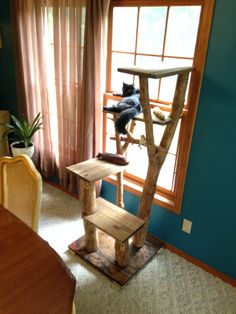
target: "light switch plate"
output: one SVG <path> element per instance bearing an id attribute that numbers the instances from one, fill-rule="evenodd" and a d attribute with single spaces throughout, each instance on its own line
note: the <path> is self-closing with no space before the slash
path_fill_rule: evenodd
<path id="1" fill-rule="evenodd" d="M 182 231 L 183 231 L 189 234 L 191 233 L 192 223 L 192 222 L 186 219 L 183 220 Z"/>

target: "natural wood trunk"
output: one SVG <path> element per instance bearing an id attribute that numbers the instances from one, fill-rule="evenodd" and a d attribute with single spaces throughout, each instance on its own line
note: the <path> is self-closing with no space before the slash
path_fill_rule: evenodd
<path id="1" fill-rule="evenodd" d="M 98 231 L 96 227 L 88 221 L 84 220 L 83 223 L 84 223 L 85 235 L 85 247 L 87 252 L 94 252 L 98 249 L 99 245 Z"/>
<path id="2" fill-rule="evenodd" d="M 86 216 L 90 215 L 96 212 L 96 202 L 95 187 L 95 183 L 93 182 L 87 182 L 83 181 L 83 214 L 82 212 L 83 217 Z M 98 232 L 97 228 L 92 224 L 87 221 L 83 220 L 84 224 L 85 234 L 85 246 L 87 251 L 90 252 L 96 251 L 99 247 Z"/>
<path id="3" fill-rule="evenodd" d="M 151 162 L 149 161 L 147 174 L 142 193 L 140 201 L 140 204 L 138 216 L 139 217 L 144 220 L 145 220 L 145 225 L 134 235 L 133 244 L 137 247 L 142 247 L 146 238 L 149 219 L 150 218 L 151 210 L 152 205 L 156 189 L 156 185 L 159 174 L 160 173 L 162 160 L 165 159 L 165 155 L 159 157 L 160 162 L 158 167 L 157 162 Z"/>
<path id="4" fill-rule="evenodd" d="M 148 78 L 144 77 L 139 77 L 140 81 L 140 101 L 142 105 L 144 121 L 145 123 L 146 139 L 148 156 L 150 161 L 154 158 L 156 150 L 154 138 L 153 129 L 153 122 L 151 112 L 151 108 L 149 103 L 148 82 Z"/>
<path id="5" fill-rule="evenodd" d="M 124 242 L 120 242 L 116 240 L 115 243 L 115 257 L 116 261 L 120 267 L 124 267 L 128 265 L 128 261 L 129 261 L 128 257 L 128 253 L 129 247 L 128 240 Z"/>
<path id="6" fill-rule="evenodd" d="M 125 142 L 125 144 L 130 144 L 130 142 L 129 138 L 121 136 L 120 141 Z M 133 145 L 134 144 L 140 144 L 140 139 L 134 138 L 132 140 Z M 110 137 L 111 140 L 115 140 L 115 137 L 113 136 Z"/>
<path id="7" fill-rule="evenodd" d="M 123 176 L 123 171 L 117 174 L 117 181 L 116 188 L 117 186 L 116 198 L 116 202 L 117 206 L 122 207 L 120 208 L 124 208 L 123 193 L 124 193 L 123 184 L 123 180 L 124 174 Z"/>
<path id="8" fill-rule="evenodd" d="M 124 190 L 123 185 L 124 187 L 123 181 L 124 175 L 123 171 L 117 174 L 117 184 L 116 203 L 118 207 L 124 208 L 124 204 L 123 197 Z M 116 153 L 121 155 L 125 155 L 128 147 L 130 143 L 130 140 L 128 136 L 127 137 L 125 142 L 122 146 L 121 141 L 121 135 L 115 130 L 116 149 Z M 131 122 L 130 128 L 128 132 L 130 134 L 132 134 L 134 130 L 136 123 L 133 119 Z M 119 116 L 119 114 L 115 113 L 113 113 L 113 119 L 114 123 L 115 123 Z"/>
<path id="9" fill-rule="evenodd" d="M 149 104 L 148 85 L 148 78 L 140 77 L 140 98 L 143 109 L 146 133 L 147 147 L 149 162 L 147 174 L 141 198 L 138 216 L 146 221 L 145 225 L 135 234 L 133 244 L 137 247 L 142 247 L 146 238 L 149 218 L 151 213 L 151 209 L 155 192 L 157 180 L 162 166 L 164 162 L 172 141 L 180 117 L 184 106 L 185 95 L 189 73 L 183 73 L 178 75 L 177 83 L 172 107 L 171 116 L 172 120 L 166 127 L 159 147 L 154 144 L 153 123 Z"/>
<path id="10" fill-rule="evenodd" d="M 131 122 L 129 130 L 127 130 L 127 137 L 125 142 L 122 147 L 122 153 L 125 154 L 126 154 L 127 149 L 130 143 L 134 143 L 133 140 L 133 134 L 136 124 L 135 120 L 131 120 Z M 120 139 L 121 141 L 121 138 Z"/>
<path id="11" fill-rule="evenodd" d="M 84 193 L 83 194 L 83 215 L 88 215 L 93 214 L 96 210 L 96 204 L 95 187 L 95 183 L 93 182 L 87 182 L 83 180 L 82 182 L 83 190 Z"/>
<path id="12" fill-rule="evenodd" d="M 116 196 L 116 203 L 118 207 L 124 208 L 123 193 L 124 193 L 123 186 L 123 171 L 119 173 L 117 173 Z M 122 149 L 120 137 L 121 137 L 119 133 L 115 130 L 116 146 L 116 150 L 117 154 L 123 154 Z M 118 116 L 116 113 L 114 116 L 114 124 L 116 120 L 117 120 Z"/>

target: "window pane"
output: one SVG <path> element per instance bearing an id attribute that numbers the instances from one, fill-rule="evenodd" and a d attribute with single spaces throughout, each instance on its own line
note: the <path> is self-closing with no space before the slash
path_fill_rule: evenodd
<path id="1" fill-rule="evenodd" d="M 179 138 L 180 127 L 181 123 L 181 119 L 180 119 L 177 126 L 172 142 L 169 150 L 169 153 L 174 154 L 176 155 L 177 153 L 177 149 Z"/>
<path id="2" fill-rule="evenodd" d="M 117 91 L 121 92 L 123 83 L 124 82 L 128 84 L 132 84 L 133 82 L 133 76 L 129 74 L 122 73 L 117 71 L 117 68 L 122 67 L 133 66 L 134 64 L 134 55 L 127 54 L 121 53 L 112 53 L 112 68 L 111 87 L 112 91 Z"/>
<path id="3" fill-rule="evenodd" d="M 116 144 L 115 140 L 111 140 L 110 138 L 111 136 L 115 136 L 114 122 L 110 119 L 114 118 L 112 114 L 106 114 L 107 122 L 106 121 L 107 125 L 106 144 L 106 152 L 112 153 L 116 153 Z M 107 106 L 111 106 L 112 104 L 108 102 Z"/>
<path id="4" fill-rule="evenodd" d="M 137 14 L 138 10 L 137 7 L 115 7 L 113 10 L 113 23 L 112 46 L 112 50 L 128 52 L 134 52 L 135 48 L 136 33 L 137 19 Z"/>
<path id="5" fill-rule="evenodd" d="M 128 173 L 140 178 L 145 179 L 146 177 L 147 170 L 148 164 L 147 150 L 146 147 L 141 147 L 143 148 L 138 147 L 138 145 L 130 145 L 130 146 L 127 153 L 127 157 L 129 161 L 129 165 L 126 170 Z"/>
<path id="6" fill-rule="evenodd" d="M 147 151 L 146 147 L 139 148 L 138 145 L 131 145 L 128 150 L 127 157 L 130 163 L 126 171 L 131 174 L 137 177 L 141 178 L 145 180 L 147 172 L 148 162 Z M 176 155 L 168 154 L 164 163 L 161 170 L 158 180 L 158 185 L 171 191 L 172 187 L 172 183 L 174 175 L 174 171 Z"/>
<path id="7" fill-rule="evenodd" d="M 139 23 L 138 46 L 138 52 L 142 53 L 157 54 L 162 55 L 164 36 L 166 17 L 167 7 L 141 7 L 140 10 Z"/>
<path id="8" fill-rule="evenodd" d="M 155 124 L 152 126 L 154 127 L 154 131 L 155 143 L 156 145 L 160 145 L 160 142 L 164 133 L 165 129 L 165 126 L 162 126 Z M 175 134 L 172 141 L 169 151 L 169 153 L 174 154 L 176 154 L 177 150 L 178 141 L 180 128 L 180 122 L 178 122 L 178 123 Z M 169 113 L 165 111 L 162 110 L 165 115 L 168 116 Z"/>
<path id="9" fill-rule="evenodd" d="M 46 28 L 45 32 L 45 36 L 47 36 L 47 40 L 49 44 L 50 43 L 53 44 L 54 42 L 53 24 L 53 8 L 51 7 L 47 8 L 45 8 L 45 10 L 47 14 L 47 19 L 45 21 L 45 28 Z"/>
<path id="10" fill-rule="evenodd" d="M 201 7 L 199 6 L 181 6 L 177 7 L 171 7 L 169 13 L 166 42 L 165 51 L 165 55 L 173 56 L 192 57 L 194 56 L 194 53 L 196 41 L 198 27 Z"/>
<path id="11" fill-rule="evenodd" d="M 81 26 L 80 24 L 81 30 L 81 47 L 84 47 L 84 42 L 85 28 L 85 24 L 86 12 L 86 8 L 84 7 L 82 7 L 81 12 Z"/>
<path id="12" fill-rule="evenodd" d="M 135 176 L 144 179 L 146 178 L 146 175 L 148 163 L 147 150 L 145 146 L 141 146 L 141 149 L 137 144 L 129 145 L 127 153 L 127 157 L 130 163 L 127 169 L 127 172 L 130 173 Z M 144 122 L 136 121 L 136 125 L 133 134 L 136 139 L 140 139 L 141 135 L 145 135 L 145 126 Z"/>
<path id="13" fill-rule="evenodd" d="M 147 68 L 157 68 L 160 66 L 161 62 L 161 58 L 159 57 L 154 57 L 142 56 L 138 55 L 136 61 L 136 65 L 140 67 Z M 157 99 L 158 93 L 159 80 L 155 79 L 149 79 L 149 98 L 153 99 Z M 135 77 L 135 86 L 138 87 L 139 87 L 139 81 L 138 77 Z"/>
<path id="14" fill-rule="evenodd" d="M 52 44 L 48 44 L 50 45 L 45 46 L 46 64 L 47 77 L 49 82 L 51 83 L 52 82 L 54 83 L 55 76 L 54 61 L 54 45 Z"/>
<path id="15" fill-rule="evenodd" d="M 167 77 L 166 78 L 162 78 L 161 81 L 160 91 L 159 100 L 165 101 L 168 102 L 172 102 L 173 100 L 175 90 L 177 79 L 177 75 L 173 76 Z M 170 67 L 192 66 L 192 60 L 184 59 L 169 58 L 165 58 L 163 64 L 163 66 Z M 185 98 L 187 101 L 187 94 L 186 92 L 186 98 Z"/>
<path id="16" fill-rule="evenodd" d="M 171 191 L 172 189 L 172 184 L 174 173 L 175 162 L 176 156 L 174 155 L 168 154 L 164 163 L 161 169 L 159 177 L 157 183 L 160 186 L 166 189 Z"/>

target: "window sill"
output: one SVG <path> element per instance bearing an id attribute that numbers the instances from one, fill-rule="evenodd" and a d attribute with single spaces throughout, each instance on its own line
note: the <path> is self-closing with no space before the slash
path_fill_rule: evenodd
<path id="1" fill-rule="evenodd" d="M 153 203 L 154 204 L 161 207 L 166 209 L 176 214 L 179 214 L 179 209 L 175 201 L 171 200 L 166 197 L 159 194 L 155 193 Z M 140 197 L 142 193 L 142 187 L 136 184 L 129 181 L 124 178 L 124 190 L 129 192 Z M 104 179 L 103 180 L 107 182 L 113 184 L 111 185 L 116 185 L 117 181 L 115 174 Z"/>

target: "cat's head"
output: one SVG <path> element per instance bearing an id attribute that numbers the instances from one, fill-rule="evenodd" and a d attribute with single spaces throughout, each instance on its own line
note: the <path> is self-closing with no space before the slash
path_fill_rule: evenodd
<path id="1" fill-rule="evenodd" d="M 123 91 L 123 96 L 126 97 L 130 96 L 136 93 L 136 90 L 133 84 L 127 84 L 123 82 L 122 93 Z"/>

